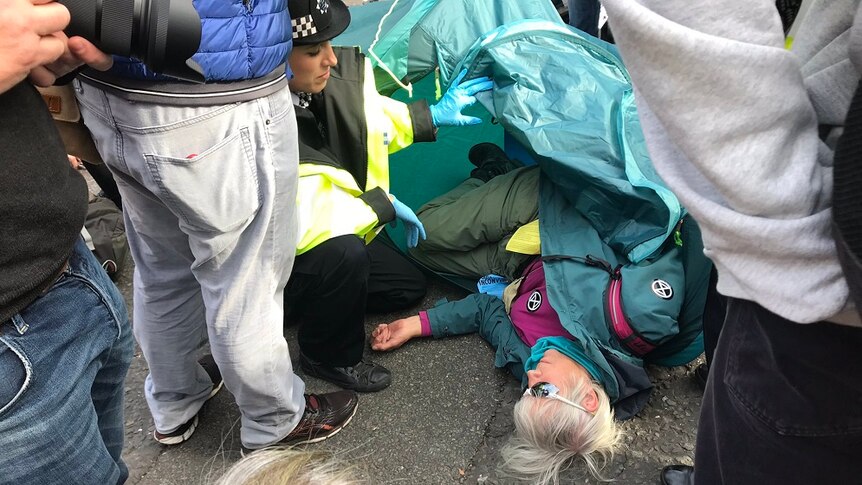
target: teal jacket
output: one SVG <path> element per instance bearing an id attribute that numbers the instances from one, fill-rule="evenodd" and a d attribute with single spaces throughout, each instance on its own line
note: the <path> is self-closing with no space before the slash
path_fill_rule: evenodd
<path id="1" fill-rule="evenodd" d="M 646 362 L 669 366 L 685 364 L 702 353 L 702 319 L 711 264 L 703 255 L 699 228 L 687 215 L 678 227 L 675 236 L 665 244 L 658 256 L 639 265 L 622 266 L 611 250 L 600 242 L 590 224 L 586 223 L 568 225 L 566 233 L 572 238 L 571 244 L 583 245 L 587 254 L 607 265 L 585 264 L 584 259 L 561 254 L 543 256 L 549 302 L 560 317 L 562 326 L 599 371 L 601 383 L 608 394 L 619 420 L 632 416 L 646 405 L 652 386 L 644 369 Z M 473 294 L 462 300 L 439 305 L 426 311 L 434 338 L 477 332 L 496 349 L 495 366 L 505 368 L 526 384 L 524 365 L 531 353 L 530 348 L 518 336 L 501 299 L 483 294 Z M 622 309 L 632 329 L 644 339 L 656 345 L 655 349 L 643 356 L 627 345 L 613 332 L 612 312 L 609 307 L 612 277 L 607 270 L 618 268 Z M 668 282 L 672 292 L 668 298 L 661 298 L 651 289 L 657 280 Z M 554 281 L 548 269 L 563 266 L 563 279 Z M 565 293 L 561 301 L 551 298 L 554 287 Z M 580 220 L 574 212 L 567 212 L 567 219 Z M 574 312 L 578 319 L 570 318 Z"/>
<path id="2" fill-rule="evenodd" d="M 466 69 L 466 80 L 488 75 L 494 79 L 494 90 L 476 96 L 511 137 L 541 168 L 539 191 L 539 225 L 548 299 L 565 329 L 601 371 L 603 384 L 618 408 L 631 396 L 643 395 L 643 388 L 626 389 L 630 382 L 642 382 L 622 375 L 631 369 L 642 377 L 645 362 L 674 366 L 694 360 L 702 351 L 702 317 L 712 263 L 704 255 L 699 230 L 653 168 L 640 125 L 630 77 L 615 47 L 563 25 L 549 16 L 527 16 L 485 31 L 479 39 L 464 29 L 451 29 L 445 18 L 455 10 L 455 4 L 441 16 L 429 15 L 422 19 L 422 44 L 410 42 L 408 55 L 393 55 L 416 65 L 418 59 L 436 65 L 444 81 Z M 456 307 L 446 306 L 427 315 L 439 314 L 440 334 L 477 330 L 497 347 L 498 365 L 522 374 L 509 363 L 523 361 L 527 351 L 510 326 L 483 319 L 499 318 L 474 304 L 448 319 Z M 486 27 L 497 19 L 496 9 L 476 9 L 469 25 Z M 625 321 L 635 338 L 618 337 Z M 524 69 L 524 52 L 529 52 L 529 64 L 542 69 Z M 402 23 L 392 31 L 403 35 Z M 450 2 L 474 7 L 475 2 Z M 433 42 L 436 49 L 422 49 Z M 429 70 L 417 69 L 417 76 Z"/>
<path id="3" fill-rule="evenodd" d="M 477 333 L 495 348 L 495 367 L 508 369 L 526 387 L 527 381 L 524 365 L 531 354 L 531 348 L 520 339 L 502 301 L 496 297 L 484 294 L 472 294 L 461 300 L 450 302 L 444 300 L 426 312 L 433 338 L 439 338 L 472 333 Z M 582 344 L 582 348 L 600 369 L 601 383 L 608 394 L 614 407 L 616 418 L 621 420 L 631 418 L 646 405 L 653 387 L 642 365 L 620 356 L 616 353 L 600 347 L 590 337 L 583 340 L 571 336 L 577 343 Z"/>

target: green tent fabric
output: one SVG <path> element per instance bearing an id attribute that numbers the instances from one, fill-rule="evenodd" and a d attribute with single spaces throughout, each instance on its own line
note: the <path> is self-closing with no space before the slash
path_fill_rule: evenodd
<path id="1" fill-rule="evenodd" d="M 388 14 L 383 30 L 387 33 L 385 42 L 392 42 L 388 27 L 396 24 L 410 11 L 413 5 L 413 1 L 405 1 L 381 0 L 349 8 L 351 16 L 351 22 L 347 30 L 333 40 L 334 45 L 358 46 L 366 53 L 374 40 L 380 21 Z"/>
<path id="2" fill-rule="evenodd" d="M 381 68 L 375 69 L 378 90 L 404 102 L 426 99 L 431 103 L 437 102 L 438 79 L 433 71 L 437 64 L 421 61 L 433 57 L 433 45 L 423 40 L 421 50 L 409 41 L 428 38 L 422 26 L 434 24 L 425 20 L 426 15 L 439 19 L 441 6 L 437 0 L 381 0 L 350 9 L 352 19 L 349 28 L 332 42 L 337 45 L 357 45 L 368 53 L 382 19 L 386 16 L 380 39 L 373 50 L 400 78 L 413 83 L 412 97 L 404 90 Z M 488 141 L 503 146 L 503 128 L 492 121 L 491 115 L 482 106 L 475 106 L 465 112 L 470 115 L 483 118 L 484 124 L 467 127 L 443 127 L 439 130 L 437 142 L 417 144 L 390 157 L 390 176 L 392 191 L 402 202 L 416 209 L 426 202 L 456 186 L 468 176 L 472 167 L 467 160 L 467 154 L 471 146 L 479 141 Z M 488 25 L 492 29 L 524 13 L 525 6 L 500 12 L 496 6 L 490 10 L 496 20 L 487 20 Z M 546 0 L 524 0 L 524 5 L 530 6 L 529 11 L 558 16 L 553 8 L 546 10 Z M 405 250 L 402 226 L 386 229 L 399 249 Z M 464 33 L 458 45 L 464 54 L 481 32 Z M 475 290 L 475 282 L 465 279 L 451 278 L 450 280 L 470 290 Z M 457 1 L 461 12 L 471 9 L 472 0 Z M 412 50 L 420 65 L 408 64 L 408 51 Z M 476 1 L 472 8 L 493 5 L 495 1 Z M 448 2 L 444 2 L 442 7 L 455 14 Z"/>
<path id="3" fill-rule="evenodd" d="M 476 0 L 417 0 L 401 17 L 376 46 L 388 46 L 380 57 L 384 62 L 395 53 L 409 51 L 413 60 L 424 59 L 415 75 L 427 74 L 428 65 L 438 64 L 442 76 L 469 67 L 469 76 L 490 75 L 495 79 L 494 99 L 483 99 L 486 108 L 499 119 L 507 132 L 541 164 L 544 172 L 561 183 L 576 200 L 575 205 L 599 230 L 606 242 L 624 253 L 635 264 L 652 254 L 670 234 L 683 213 L 678 201 L 653 171 L 640 130 L 628 75 L 613 47 L 563 25 L 550 1 L 485 2 Z M 414 208 L 458 183 L 470 167 L 464 163 L 469 146 L 476 141 L 499 141 L 502 135 L 491 123 L 475 127 L 441 129 L 436 144 L 414 147 L 392 158 L 392 192 Z M 412 95 L 433 98 L 432 76 L 426 75 Z M 622 210 L 608 215 L 600 207 L 611 204 Z M 476 32 L 491 26 L 491 31 L 477 40 Z M 522 20 L 525 16 L 554 18 L 550 20 Z M 446 21 L 444 16 L 470 20 L 461 22 Z M 370 33 L 368 18 L 358 23 Z M 403 91 L 393 97 L 404 99 Z M 375 13 L 383 12 L 382 3 Z M 502 24 L 513 17 L 517 20 Z"/>
<path id="4" fill-rule="evenodd" d="M 426 202 L 455 187 L 468 177 L 473 167 L 467 159 L 468 150 L 478 141 L 488 141 L 503 146 L 503 130 L 501 126 L 491 121 L 491 117 L 485 109 L 477 104 L 464 112 L 481 118 L 485 121 L 479 125 L 464 127 L 440 127 L 436 142 L 415 144 L 390 156 L 390 182 L 392 192 L 403 202 L 416 210 Z M 421 97 L 433 100 L 436 88 L 435 77 L 431 74 L 414 85 L 414 99 Z M 403 244 L 402 224 L 387 230 L 402 250 L 406 247 Z M 405 92 L 401 90 L 393 94 L 393 98 L 406 102 L 410 101 Z M 470 284 L 468 289 L 475 291 L 475 284 Z"/>

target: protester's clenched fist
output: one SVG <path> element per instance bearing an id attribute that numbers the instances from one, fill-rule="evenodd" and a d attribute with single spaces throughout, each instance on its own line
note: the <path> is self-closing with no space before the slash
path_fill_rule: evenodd
<path id="1" fill-rule="evenodd" d="M 70 22 L 70 15 L 66 7 L 51 0 L 1 0 L 0 5 L 0 92 L 4 92 L 28 76 L 35 68 L 55 61 L 67 51 L 66 39 L 62 31 Z"/>

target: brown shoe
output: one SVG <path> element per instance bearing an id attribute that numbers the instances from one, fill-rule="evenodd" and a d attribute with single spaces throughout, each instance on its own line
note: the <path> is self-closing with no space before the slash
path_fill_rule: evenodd
<path id="1" fill-rule="evenodd" d="M 292 445 L 320 442 L 336 434 L 351 421 L 356 412 L 358 405 L 358 397 L 355 391 L 344 390 L 325 394 L 305 394 L 306 407 L 302 418 L 293 431 L 277 444 Z"/>
<path id="2" fill-rule="evenodd" d="M 293 431 L 279 441 L 267 446 L 290 446 L 302 444 L 320 442 L 336 434 L 351 421 L 356 412 L 358 405 L 358 396 L 355 391 L 346 390 L 322 394 L 305 394 L 306 407 L 301 419 Z M 240 455 L 244 456 L 256 450 L 242 447 Z"/>

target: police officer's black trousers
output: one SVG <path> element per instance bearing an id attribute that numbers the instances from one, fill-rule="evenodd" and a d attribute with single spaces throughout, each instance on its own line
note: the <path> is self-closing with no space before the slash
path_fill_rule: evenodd
<path id="1" fill-rule="evenodd" d="M 336 367 L 353 366 L 361 360 L 365 346 L 365 311 L 378 312 L 394 311 L 414 305 L 425 295 L 426 283 L 424 275 L 402 255 L 378 239 L 367 245 L 353 234 L 330 239 L 296 258 L 290 279 L 285 290 L 285 317 L 288 324 L 299 323 L 298 340 L 302 353 L 312 360 Z"/>

